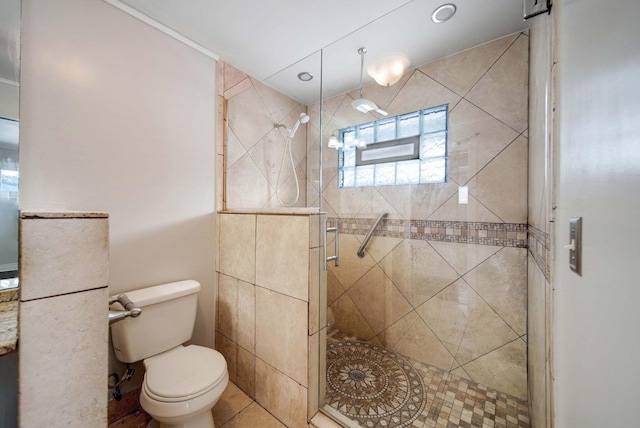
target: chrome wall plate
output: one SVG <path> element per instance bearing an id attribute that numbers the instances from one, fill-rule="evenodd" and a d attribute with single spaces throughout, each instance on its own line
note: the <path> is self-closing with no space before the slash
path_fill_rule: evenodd
<path id="1" fill-rule="evenodd" d="M 570 245 L 568 246 L 569 250 L 569 265 L 571 270 L 581 276 L 582 235 L 582 217 L 572 217 L 570 220 Z"/>

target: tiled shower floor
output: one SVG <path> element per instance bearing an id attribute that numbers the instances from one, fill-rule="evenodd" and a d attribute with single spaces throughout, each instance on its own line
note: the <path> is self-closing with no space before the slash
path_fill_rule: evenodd
<path id="1" fill-rule="evenodd" d="M 379 346 L 365 342 L 358 342 L 366 346 L 365 351 L 370 356 L 357 360 L 346 354 L 335 353 L 336 346 L 358 341 L 354 338 L 346 337 L 339 332 L 333 330 L 327 339 L 329 352 L 333 352 L 334 362 L 338 360 L 344 363 L 344 368 L 333 366 L 333 379 L 334 385 L 342 379 L 345 383 L 345 388 L 339 387 L 343 392 L 336 391 L 328 381 L 326 403 L 344 414 L 350 414 L 352 419 L 356 419 L 362 427 L 417 427 L 421 428 L 486 427 L 529 428 L 528 406 L 526 401 L 447 372 L 435 367 L 400 356 Z M 401 381 L 408 380 L 407 388 L 396 388 L 394 393 L 398 397 L 390 397 L 388 392 L 376 395 L 375 391 L 366 389 L 369 385 L 362 383 L 360 387 L 354 385 L 360 378 L 371 381 L 381 367 L 385 366 L 384 360 L 377 356 L 376 352 L 383 352 L 394 361 L 405 361 L 401 364 L 387 363 L 388 368 L 383 383 L 395 377 Z M 370 367 L 362 361 L 369 358 L 374 362 Z M 416 409 L 409 406 L 412 402 L 420 406 Z M 327 366 L 332 366 L 332 360 L 328 357 Z M 355 380 L 348 375 L 353 370 Z M 362 394 L 352 393 L 360 388 Z M 419 380 L 415 381 L 412 376 Z"/>

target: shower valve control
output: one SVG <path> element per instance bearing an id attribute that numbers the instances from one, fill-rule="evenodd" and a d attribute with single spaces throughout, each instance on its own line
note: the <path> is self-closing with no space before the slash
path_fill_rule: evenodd
<path id="1" fill-rule="evenodd" d="M 570 244 L 564 247 L 569 250 L 569 265 L 571 270 L 581 276 L 581 264 L 582 242 L 581 234 L 582 235 L 582 217 L 572 217 L 570 220 Z"/>

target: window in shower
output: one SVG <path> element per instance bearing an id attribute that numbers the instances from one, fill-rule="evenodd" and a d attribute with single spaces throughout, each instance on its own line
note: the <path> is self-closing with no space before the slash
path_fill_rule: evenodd
<path id="1" fill-rule="evenodd" d="M 338 188 L 415 184 L 442 183 L 446 181 L 446 168 L 448 121 L 448 104 L 436 107 L 417 111 L 341 129 L 337 133 L 342 147 L 339 154 L 339 171 Z"/>

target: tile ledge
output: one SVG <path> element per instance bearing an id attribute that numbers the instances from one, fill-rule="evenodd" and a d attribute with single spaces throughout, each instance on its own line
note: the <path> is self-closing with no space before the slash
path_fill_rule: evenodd
<path id="1" fill-rule="evenodd" d="M 308 207 L 310 208 L 301 207 L 299 208 L 268 208 L 262 209 L 234 209 L 222 211 L 218 211 L 218 214 L 246 214 L 269 215 L 302 215 L 306 216 L 320 214 L 325 213 L 321 211 L 319 207 Z"/>
<path id="2" fill-rule="evenodd" d="M 23 211 L 19 214 L 21 219 L 54 219 L 77 218 L 108 218 L 109 214 L 105 212 L 81 211 Z"/>

